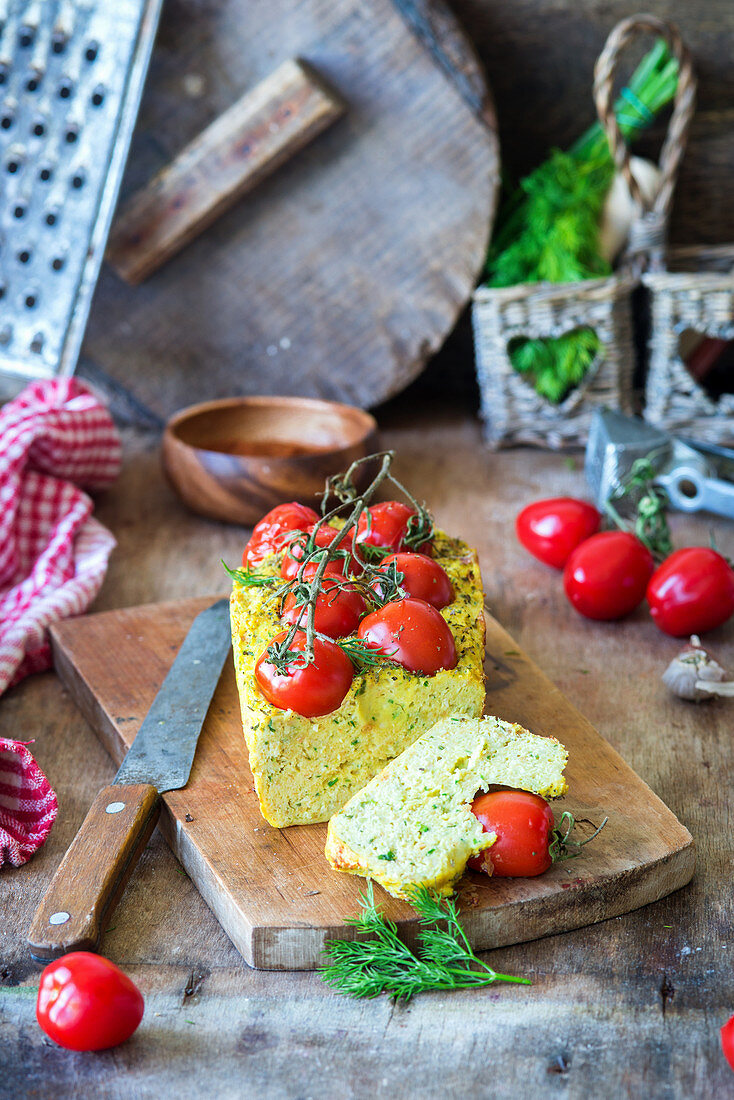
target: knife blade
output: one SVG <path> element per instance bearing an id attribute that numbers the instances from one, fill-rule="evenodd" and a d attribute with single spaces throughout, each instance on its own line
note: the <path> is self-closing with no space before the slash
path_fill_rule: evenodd
<path id="1" fill-rule="evenodd" d="M 230 646 L 228 599 L 224 598 L 198 614 L 112 783 L 97 796 L 50 884 L 34 916 L 27 936 L 32 958 L 44 963 L 73 950 L 95 950 L 122 892 L 160 816 L 160 794 L 187 785 L 199 737 Z"/>

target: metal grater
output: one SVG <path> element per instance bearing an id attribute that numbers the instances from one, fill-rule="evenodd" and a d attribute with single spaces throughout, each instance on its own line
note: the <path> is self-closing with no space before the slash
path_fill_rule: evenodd
<path id="1" fill-rule="evenodd" d="M 0 0 L 0 399 L 16 394 L 30 379 L 71 374 L 75 368 L 140 99 L 162 0 Z"/>

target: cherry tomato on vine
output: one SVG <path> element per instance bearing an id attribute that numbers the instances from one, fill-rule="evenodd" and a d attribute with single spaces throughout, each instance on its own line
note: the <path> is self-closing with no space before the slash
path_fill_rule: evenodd
<path id="1" fill-rule="evenodd" d="M 306 552 L 306 537 L 300 537 L 288 547 L 281 564 L 281 576 L 285 579 L 290 580 L 296 577 L 301 563 Z M 330 546 L 338 534 L 338 530 L 327 525 L 321 527 L 314 531 L 311 524 L 305 534 L 312 537 L 316 548 L 326 548 Z M 349 556 L 337 558 L 328 562 L 325 573 L 344 575 L 346 566 L 349 561 Z M 339 545 L 339 549 L 347 550 L 350 544 L 348 534 Z M 315 570 L 311 571 L 308 567 L 306 572 L 312 575 Z"/>
<path id="2" fill-rule="evenodd" d="M 678 637 L 701 634 L 714 629 L 727 621 L 734 612 L 734 571 L 726 559 L 710 547 L 691 547 L 676 550 L 656 569 L 649 581 L 646 593 L 653 621 L 665 633 Z"/>
<path id="3" fill-rule="evenodd" d="M 412 518 L 418 515 L 415 509 L 401 502 L 389 501 L 373 505 L 364 511 L 359 517 L 355 539 L 355 548 L 361 544 L 387 549 L 396 552 L 403 549 L 404 540 L 409 534 Z M 433 545 L 429 540 L 414 549 L 425 554 L 430 553 Z"/>
<path id="4" fill-rule="evenodd" d="M 541 796 L 521 790 L 501 790 L 479 794 L 473 801 L 471 811 L 481 823 L 485 832 L 494 832 L 498 838 L 491 847 L 468 861 L 468 867 L 502 877 L 529 877 L 546 872 L 553 862 L 550 850 L 555 825 L 553 813 L 548 803 Z"/>
<path id="5" fill-rule="evenodd" d="M 78 1051 L 102 1050 L 118 1045 L 130 1037 L 139 1025 L 144 1011 L 143 997 L 136 985 L 112 962 L 96 954 L 81 951 L 70 953 L 50 963 L 42 973 L 37 997 L 36 1014 L 40 1027 L 54 1042 L 67 1049 Z"/>
<path id="6" fill-rule="evenodd" d="M 649 551 L 634 535 L 621 531 L 609 531 L 594 535 L 582 542 L 572 553 L 565 567 L 563 578 L 566 595 L 577 611 L 589 619 L 610 620 L 622 618 L 636 608 L 644 597 L 647 584 L 654 570 L 654 561 Z"/>
<path id="7" fill-rule="evenodd" d="M 458 660 L 453 635 L 447 623 L 436 609 L 423 600 L 407 598 L 391 602 L 369 614 L 361 621 L 357 632 L 360 639 L 411 672 L 433 675 L 441 669 L 455 669 Z"/>
<path id="8" fill-rule="evenodd" d="M 276 506 L 263 517 L 255 526 L 249 540 L 244 549 L 242 563 L 246 567 L 251 567 L 259 564 L 267 557 L 281 550 L 285 544 L 287 535 L 294 531 L 304 530 L 318 520 L 318 514 L 311 508 L 295 501 Z"/>
<path id="9" fill-rule="evenodd" d="M 598 510 L 588 502 L 568 497 L 539 500 L 527 505 L 518 515 L 515 523 L 517 539 L 535 557 L 542 562 L 558 569 L 562 569 L 573 551 L 580 543 L 597 532 L 602 518 Z"/>
<path id="10" fill-rule="evenodd" d="M 258 658 L 255 668 L 255 678 L 260 691 L 269 702 L 280 709 L 291 710 L 305 717 L 318 717 L 331 712 L 340 706 L 352 683 L 353 669 L 352 663 L 342 649 L 334 642 L 316 638 L 314 642 L 314 662 L 303 667 L 292 663 L 283 674 L 271 663 L 266 650 Z M 298 631 L 290 645 L 291 650 L 303 652 L 306 646 L 306 636 L 304 631 Z M 274 644 L 281 642 L 288 634 L 284 630 L 273 639 Z"/>
<path id="11" fill-rule="evenodd" d="M 314 623 L 316 631 L 334 639 L 345 637 L 355 632 L 359 623 L 367 608 L 365 599 L 353 585 L 345 586 L 332 576 L 324 578 L 321 591 L 316 599 Z M 296 594 L 290 591 L 286 596 L 281 617 L 286 622 L 292 624 L 300 620 L 300 624 L 305 630 L 306 618 L 305 604 L 296 604 Z"/>
<path id="12" fill-rule="evenodd" d="M 395 564 L 397 571 L 404 576 L 400 584 L 410 597 L 421 599 L 439 610 L 454 601 L 454 592 L 448 574 L 435 560 L 422 554 L 409 552 L 399 552 L 385 558 L 380 570 L 384 572 L 391 563 Z"/>
<path id="13" fill-rule="evenodd" d="M 734 1070 L 734 1015 L 721 1027 L 720 1032 L 722 1049 L 725 1057 L 730 1067 Z"/>

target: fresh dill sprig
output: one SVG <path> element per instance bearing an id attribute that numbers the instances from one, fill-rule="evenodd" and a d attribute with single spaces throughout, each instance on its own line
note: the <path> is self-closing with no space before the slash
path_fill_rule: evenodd
<path id="1" fill-rule="evenodd" d="M 667 518 L 667 496 L 655 483 L 657 472 L 655 464 L 659 452 L 654 451 L 644 457 L 636 460 L 616 490 L 605 503 L 605 510 L 616 525 L 623 530 L 630 531 L 630 524 L 620 514 L 616 505 L 626 500 L 635 507 L 635 515 L 633 521 L 634 534 L 647 548 L 659 564 L 672 553 L 673 545 Z"/>
<path id="2" fill-rule="evenodd" d="M 337 644 L 344 652 L 358 671 L 364 671 L 365 669 L 385 667 L 394 668 L 401 667 L 396 661 L 392 660 L 390 654 L 386 654 L 354 638 L 338 639 Z"/>
<path id="3" fill-rule="evenodd" d="M 244 587 L 270 587 L 276 582 L 274 577 L 252 573 L 248 570 L 243 568 L 232 569 L 225 563 L 223 559 L 220 559 L 222 565 L 229 577 L 236 583 Z"/>
<path id="4" fill-rule="evenodd" d="M 418 936 L 421 946 L 420 955 L 413 953 L 399 938 L 396 925 L 376 909 L 371 879 L 360 897 L 361 913 L 357 917 L 345 919 L 345 923 L 355 928 L 358 934 L 373 937 L 366 940 L 329 940 L 324 951 L 331 961 L 321 971 L 324 980 L 339 992 L 358 998 L 373 998 L 385 992 L 398 1000 L 408 1001 L 417 993 L 432 990 L 462 989 L 490 985 L 497 981 L 530 984 L 528 979 L 498 973 L 475 955 L 458 920 L 458 910 L 454 900 L 443 900 L 421 886 L 412 893 L 410 900 L 419 916 L 422 929 Z"/>

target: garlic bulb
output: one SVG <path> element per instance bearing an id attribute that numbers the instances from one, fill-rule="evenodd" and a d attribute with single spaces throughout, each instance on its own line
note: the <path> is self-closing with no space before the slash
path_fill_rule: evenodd
<path id="1" fill-rule="evenodd" d="M 683 699 L 697 701 L 710 698 L 714 695 L 734 695 L 734 682 L 725 680 L 726 674 L 724 670 L 702 647 L 698 636 L 692 635 L 690 641 L 670 664 L 662 676 L 663 682 L 672 693 Z"/>
<path id="2" fill-rule="evenodd" d="M 600 222 L 599 249 L 601 256 L 611 264 L 625 245 L 632 223 L 640 214 L 640 206 L 632 199 L 626 179 L 617 171 L 607 195 Z M 637 157 L 630 157 L 630 168 L 646 203 L 652 203 L 659 188 L 661 174 L 657 166 L 650 161 Z"/>

